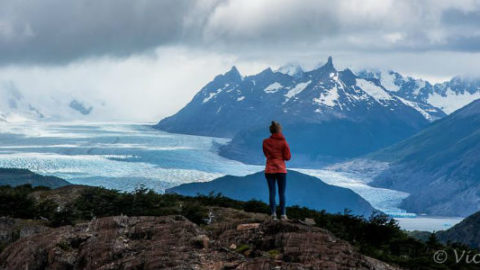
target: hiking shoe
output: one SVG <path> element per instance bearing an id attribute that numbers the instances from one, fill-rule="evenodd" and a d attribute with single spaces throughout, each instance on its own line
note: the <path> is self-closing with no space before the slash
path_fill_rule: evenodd
<path id="1" fill-rule="evenodd" d="M 271 217 L 273 221 L 277 221 L 278 219 L 276 214 L 272 214 L 274 215 L 271 215 Z"/>
<path id="2" fill-rule="evenodd" d="M 288 219 L 287 215 L 281 215 L 281 220 L 284 221 L 288 221 Z"/>

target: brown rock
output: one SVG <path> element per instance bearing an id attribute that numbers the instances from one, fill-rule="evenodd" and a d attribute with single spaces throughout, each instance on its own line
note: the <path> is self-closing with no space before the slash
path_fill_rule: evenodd
<path id="1" fill-rule="evenodd" d="M 170 216 L 166 217 L 110 217 L 97 219 L 89 223 L 62 227 L 43 234 L 38 234 L 20 240 L 6 248 L 0 255 L 0 269 L 43 269 L 47 266 L 51 269 L 132 269 L 136 268 L 155 269 L 171 268 L 176 269 L 189 269 L 201 263 L 201 257 L 195 246 L 190 240 L 201 233 L 200 229 L 194 224 L 180 216 Z"/>
<path id="2" fill-rule="evenodd" d="M 202 234 L 201 235 L 195 236 L 192 240 L 194 243 L 203 248 L 208 248 L 210 239 L 206 235 Z"/>
<path id="3" fill-rule="evenodd" d="M 38 233 L 44 232 L 51 229 L 44 225 L 44 221 L 33 220 L 21 219 L 17 219 L 6 217 L 0 217 L 0 246 L 6 245 L 15 241 L 20 238 L 22 238 Z"/>
<path id="4" fill-rule="evenodd" d="M 241 224 L 237 225 L 237 228 L 235 228 L 239 231 L 255 229 L 259 228 L 260 224 L 261 223 L 251 223 L 247 224 Z"/>
<path id="5" fill-rule="evenodd" d="M 304 223 L 307 225 L 314 226 L 316 223 L 314 219 L 310 218 L 305 218 Z"/>
<path id="6" fill-rule="evenodd" d="M 254 270 L 271 269 L 326 269 L 393 270 L 397 268 L 360 254 L 347 242 L 337 239 L 329 232 L 319 228 L 290 222 L 276 222 L 266 221 L 259 223 L 242 223 L 233 219 L 234 215 L 241 217 L 246 213 L 235 210 L 219 209 L 219 211 L 230 212 L 227 219 L 202 228 L 180 216 L 150 217 L 110 217 L 97 219 L 92 222 L 52 229 L 23 238 L 8 246 L 0 255 L 0 269 L 59 269 L 230 269 L 250 269 Z"/>

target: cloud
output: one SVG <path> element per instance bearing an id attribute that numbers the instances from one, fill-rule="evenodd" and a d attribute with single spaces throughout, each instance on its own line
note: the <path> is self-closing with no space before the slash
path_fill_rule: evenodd
<path id="1" fill-rule="evenodd" d="M 0 2 L 0 64 L 63 64 L 87 58 L 102 57 L 127 57 L 134 54 L 151 53 L 155 47 L 175 45 L 254 57 L 268 51 L 282 53 L 294 50 L 313 51 L 338 49 L 352 51 L 385 51 L 389 52 L 439 50 L 478 51 L 478 33 L 480 5 L 478 0 L 461 0 L 457 1 L 437 0 L 416 1 L 412 0 L 340 0 L 336 1 L 324 0 L 173 0 L 105 0 L 101 1 L 89 0 L 72 1 L 58 0 L 35 0 L 31 1 L 5 0 Z"/>
<path id="2" fill-rule="evenodd" d="M 154 122 L 178 110 L 191 100 L 194 94 L 219 73 L 224 73 L 226 69 L 235 63 L 241 64 L 236 58 L 228 55 L 212 54 L 184 48 L 172 47 L 163 47 L 152 52 L 153 57 L 149 55 L 132 56 L 119 59 L 113 59 L 108 57 L 79 61 L 67 65 L 29 66 L 8 66 L 0 67 L 0 112 L 8 112 L 8 98 L 13 95 L 21 96 L 26 105 L 30 104 L 46 115 L 68 117 L 76 115 L 68 108 L 69 103 L 74 99 L 93 107 L 90 120 L 141 121 Z M 250 64 L 241 66 L 247 68 Z"/>
<path id="3" fill-rule="evenodd" d="M 38 0 L 28 1 L 6 0 L 0 2 L 0 63 L 64 63 L 81 58 L 103 56 L 123 57 L 147 51 L 162 45 L 168 45 L 179 41 L 183 37 L 186 24 L 194 25 L 196 21 L 201 21 L 201 16 L 209 13 L 205 10 L 211 6 L 212 1 L 198 1 L 194 3 L 188 0 L 140 0 L 136 1 L 124 0 L 104 0 L 100 1 L 92 0 L 71 1 L 59 0 Z"/>
<path id="4" fill-rule="evenodd" d="M 364 1 L 346 0 L 335 1 L 321 0 L 306 0 L 302 1 L 286 0 L 280 2 L 273 0 L 263 1 L 230 1 L 218 6 L 212 14 L 204 31 L 206 40 L 228 46 L 234 43 L 237 47 L 250 49 L 263 47 L 287 50 L 333 50 L 338 49 L 354 51 L 384 51 L 388 52 L 438 50 L 461 50 L 465 49 L 462 45 L 455 42 L 459 30 L 449 26 L 453 22 L 443 19 L 443 13 L 448 13 L 452 10 L 473 14 L 479 10 L 478 1 L 422 1 L 368 0 Z M 472 28 L 478 27 L 477 19 L 473 19 L 476 15 L 471 15 L 472 19 L 462 21 L 464 25 L 468 25 Z M 467 39 L 476 33 L 462 32 Z"/>
<path id="5" fill-rule="evenodd" d="M 275 69 L 288 62 L 297 62 L 308 70 L 325 61 L 328 55 L 333 55 L 337 69 L 350 68 L 356 70 L 364 68 L 392 69 L 407 75 L 439 81 L 461 74 L 479 75 L 480 65 L 480 0 L 474 0 L 362 0 L 134 0 L 80 0 L 76 1 L 56 0 L 1 0 L 0 5 L 0 91 L 22 94 L 24 100 L 37 104 L 50 104 L 52 97 L 64 98 L 66 105 L 73 98 L 95 106 L 92 112 L 101 120 L 155 121 L 175 112 L 186 104 L 200 88 L 217 75 L 236 65 L 243 75 L 255 74 L 269 66 Z"/>

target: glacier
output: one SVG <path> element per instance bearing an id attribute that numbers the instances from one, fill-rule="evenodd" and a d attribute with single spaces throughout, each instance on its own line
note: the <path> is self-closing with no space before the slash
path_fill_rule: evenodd
<path id="1" fill-rule="evenodd" d="M 166 189 L 183 183 L 209 181 L 228 174 L 242 176 L 263 170 L 263 166 L 249 165 L 222 157 L 217 154 L 218 147 L 227 143 L 230 139 L 169 133 L 156 130 L 147 124 L 115 123 L 65 123 L 32 122 L 28 123 L 0 123 L 0 167 L 26 168 L 43 175 L 53 175 L 63 178 L 72 183 L 106 187 L 124 191 L 131 191 L 140 186 L 150 188 L 162 193 Z M 416 216 L 399 208 L 400 201 L 409 194 L 387 189 L 370 187 L 368 177 L 363 178 L 358 175 L 327 168 L 317 169 L 292 168 L 297 171 L 318 177 L 328 184 L 349 188 L 367 200 L 376 208 L 394 217 L 411 218 Z"/>

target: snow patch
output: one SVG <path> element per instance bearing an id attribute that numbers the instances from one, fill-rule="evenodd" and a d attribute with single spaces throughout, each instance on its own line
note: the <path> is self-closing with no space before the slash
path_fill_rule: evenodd
<path id="1" fill-rule="evenodd" d="M 421 89 L 422 89 L 426 86 L 426 82 L 422 80 L 416 80 L 415 83 L 415 87 L 416 85 L 414 92 L 412 93 L 416 96 L 419 95 Z"/>
<path id="2" fill-rule="evenodd" d="M 336 104 L 337 99 L 338 101 L 339 96 L 337 87 L 336 86 L 331 89 L 327 90 L 326 92 L 322 93 L 321 94 L 319 98 L 314 98 L 313 101 L 318 104 L 323 104 L 330 107 L 334 107 Z"/>
<path id="3" fill-rule="evenodd" d="M 461 94 L 457 94 L 457 93 L 448 88 L 443 97 L 441 94 L 435 93 L 431 94 L 428 98 L 428 103 L 438 108 L 442 109 L 445 113 L 449 114 L 461 108 L 475 100 L 480 98 L 480 92 L 473 93 L 465 92 Z"/>
<path id="4" fill-rule="evenodd" d="M 210 94 L 205 98 L 203 99 L 202 103 L 206 103 L 207 102 L 221 92 L 222 92 L 222 89 L 219 89 L 215 92 L 208 93 Z"/>
<path id="5" fill-rule="evenodd" d="M 386 73 L 382 73 L 380 80 L 381 84 L 388 90 L 395 92 L 399 91 L 400 89 L 400 87 L 394 83 L 396 78 L 394 73 L 388 72 L 384 72 Z"/>
<path id="6" fill-rule="evenodd" d="M 424 115 L 424 118 L 430 121 L 432 121 L 433 120 L 431 115 L 420 107 L 417 103 L 406 100 L 400 97 L 397 97 L 401 102 L 408 106 L 413 108 L 422 114 L 423 117 Z"/>
<path id="7" fill-rule="evenodd" d="M 311 80 L 309 80 L 309 81 L 301 83 L 298 83 L 295 87 L 288 91 L 285 95 L 286 98 L 287 96 L 287 100 L 295 96 L 303 91 L 311 82 Z"/>
<path id="8" fill-rule="evenodd" d="M 269 93 L 274 93 L 276 92 L 283 87 L 280 83 L 276 82 L 275 82 L 271 84 L 264 89 L 264 92 L 268 93 L 271 94 Z"/>
<path id="9" fill-rule="evenodd" d="M 245 96 L 240 96 L 242 97 L 238 97 L 237 100 L 237 101 L 241 101 L 245 99 Z"/>
<path id="10" fill-rule="evenodd" d="M 385 91 L 380 87 L 374 84 L 373 82 L 362 79 L 357 79 L 356 82 L 357 86 L 359 87 L 370 96 L 380 103 L 382 103 L 379 101 L 386 100 L 393 100 L 393 97 Z"/>

